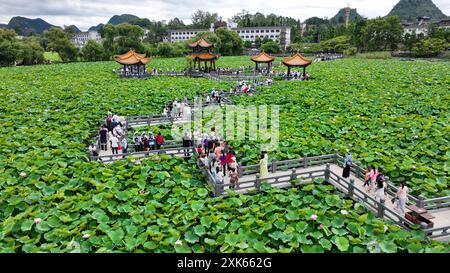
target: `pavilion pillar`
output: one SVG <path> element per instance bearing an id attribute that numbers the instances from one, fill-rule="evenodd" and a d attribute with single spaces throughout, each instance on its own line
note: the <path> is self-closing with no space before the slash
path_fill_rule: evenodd
<path id="1" fill-rule="evenodd" d="M 259 70 L 258 63 L 259 62 L 255 62 L 255 67 L 256 65 L 255 71 L 258 71 Z"/>
<path id="2" fill-rule="evenodd" d="M 304 66 L 303 69 L 303 76 L 305 79 L 306 73 L 306 66 Z"/>
<path id="3" fill-rule="evenodd" d="M 291 72 L 290 74 L 291 70 L 291 68 L 292 67 L 288 66 L 288 77 L 290 77 L 290 76 Z"/>

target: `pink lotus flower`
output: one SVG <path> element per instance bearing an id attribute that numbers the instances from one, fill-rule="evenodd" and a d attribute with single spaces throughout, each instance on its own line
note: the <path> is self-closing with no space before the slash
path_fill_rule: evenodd
<path id="1" fill-rule="evenodd" d="M 135 163 L 136 165 L 140 165 L 141 163 L 141 161 L 140 160 L 136 160 Z"/>
<path id="2" fill-rule="evenodd" d="M 90 238 L 90 234 L 87 233 L 83 235 L 82 238 L 86 239 Z"/>
<path id="3" fill-rule="evenodd" d="M 28 176 L 27 175 L 27 173 L 23 172 L 22 171 L 19 175 L 22 177 Z"/>
<path id="4" fill-rule="evenodd" d="M 319 229 L 323 229 L 324 227 L 324 225 L 322 224 L 320 224 Z"/>
<path id="5" fill-rule="evenodd" d="M 181 246 L 182 245 L 182 241 L 181 240 L 177 240 L 175 243 L 175 245 L 180 245 Z"/>
<path id="6" fill-rule="evenodd" d="M 42 219 L 40 218 L 35 218 L 34 221 L 35 224 L 38 224 L 42 222 Z"/>
<path id="7" fill-rule="evenodd" d="M 312 221 L 316 221 L 318 216 L 314 214 L 313 215 L 312 214 L 310 218 Z"/>

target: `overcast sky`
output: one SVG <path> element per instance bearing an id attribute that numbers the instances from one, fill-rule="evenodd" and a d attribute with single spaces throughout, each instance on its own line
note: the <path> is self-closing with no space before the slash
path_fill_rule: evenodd
<path id="1" fill-rule="evenodd" d="M 345 1 L 331 0 L 213 0 L 142 0 L 138 1 L 116 0 L 0 0 L 0 23 L 7 23 L 14 16 L 23 16 L 31 18 L 41 18 L 52 24 L 60 26 L 74 24 L 82 30 L 87 30 L 90 26 L 107 22 L 112 15 L 126 13 L 153 20 L 167 20 L 177 17 L 188 23 L 192 14 L 198 9 L 219 13 L 224 19 L 230 18 L 244 9 L 251 13 L 260 12 L 266 14 L 272 13 L 304 20 L 312 16 L 323 17 L 333 17 L 339 9 L 349 4 L 351 8 L 356 8 L 361 15 L 371 18 L 379 16 L 385 16 L 399 0 L 349 0 Z M 450 0 L 435 0 L 433 1 L 445 14 L 450 15 Z"/>

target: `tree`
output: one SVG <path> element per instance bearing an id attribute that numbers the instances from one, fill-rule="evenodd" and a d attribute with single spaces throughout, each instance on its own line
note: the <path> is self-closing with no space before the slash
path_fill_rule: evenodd
<path id="1" fill-rule="evenodd" d="M 126 52 L 131 49 L 142 52 L 144 51 L 144 46 L 142 42 L 144 31 L 140 26 L 139 26 L 126 23 L 117 25 L 107 24 L 101 29 L 100 33 L 103 39 L 103 47 L 108 57 L 117 54 L 122 54 Z"/>
<path id="2" fill-rule="evenodd" d="M 358 51 L 362 51 L 365 45 L 364 34 L 364 30 L 367 24 L 367 20 L 363 18 L 357 17 L 353 23 L 349 26 L 349 29 L 350 41 L 353 46 L 357 48 Z"/>
<path id="3" fill-rule="evenodd" d="M 281 51 L 280 47 L 277 42 L 273 41 L 269 41 L 265 43 L 260 47 L 261 52 L 262 51 L 266 51 L 265 52 L 273 54 L 280 53 Z"/>
<path id="4" fill-rule="evenodd" d="M 169 29 L 181 29 L 186 27 L 183 21 L 176 17 L 172 19 L 168 22 L 168 24 L 167 25 Z"/>
<path id="5" fill-rule="evenodd" d="M 343 52 L 351 47 L 350 42 L 350 38 L 347 36 L 339 36 L 332 39 L 330 39 L 326 41 L 322 41 L 320 44 L 323 50 L 328 52 L 339 53 L 343 53 Z"/>
<path id="6" fill-rule="evenodd" d="M 210 28 L 211 24 L 219 20 L 221 20 L 220 19 L 217 13 L 213 13 L 207 12 L 201 10 L 197 10 L 191 17 L 192 21 L 192 26 L 195 28 Z"/>
<path id="7" fill-rule="evenodd" d="M 16 37 L 16 33 L 14 30 L 6 29 L 0 29 L 0 66 L 7 66 L 14 65 L 14 64 L 17 60 L 19 58 L 20 50 L 18 40 L 14 37 Z"/>
<path id="8" fill-rule="evenodd" d="M 415 44 L 413 48 L 413 52 L 414 52 L 416 57 L 435 57 L 442 53 L 448 46 L 445 40 L 437 38 L 426 38 L 428 39 L 423 39 L 419 41 Z"/>
<path id="9" fill-rule="evenodd" d="M 229 30 L 226 28 L 220 27 L 222 28 L 217 29 L 215 33 L 219 39 L 219 44 L 218 51 L 223 55 L 241 55 L 243 52 L 243 42 L 241 38 L 236 32 Z"/>
<path id="10" fill-rule="evenodd" d="M 249 49 L 247 48 L 252 48 L 252 44 L 251 41 L 246 40 L 245 42 L 244 40 L 243 47 Z"/>
<path id="11" fill-rule="evenodd" d="M 172 43 L 167 42 L 163 42 L 158 44 L 157 49 L 158 55 L 162 57 L 171 57 L 173 53 L 173 48 L 171 44 Z"/>
<path id="12" fill-rule="evenodd" d="M 405 34 L 403 38 L 403 44 L 406 50 L 411 51 L 413 47 L 418 40 L 419 40 L 415 32 L 411 33 L 413 34 L 407 33 Z"/>
<path id="13" fill-rule="evenodd" d="M 109 58 L 106 53 L 102 45 L 90 39 L 82 49 L 81 52 L 82 59 L 86 61 L 99 61 L 108 60 Z"/>
<path id="14" fill-rule="evenodd" d="M 44 34 L 44 38 L 46 42 L 47 48 L 49 50 L 58 52 L 63 62 L 73 61 L 77 61 L 78 49 L 71 43 L 70 39 L 69 34 L 65 32 L 59 28 L 52 28 L 45 31 Z"/>
<path id="15" fill-rule="evenodd" d="M 381 17 L 371 20 L 369 20 L 363 30 L 363 39 L 367 45 L 366 49 L 370 51 L 381 50 L 393 50 L 397 49 L 398 45 L 402 38 L 403 32 L 403 27 L 398 16 L 391 16 L 382 18 Z"/>
<path id="16" fill-rule="evenodd" d="M 20 49 L 19 58 L 21 62 L 21 64 L 26 65 L 30 65 L 43 63 L 44 61 L 44 50 L 40 43 L 39 39 L 36 37 L 31 37 L 24 39 L 20 44 Z"/>

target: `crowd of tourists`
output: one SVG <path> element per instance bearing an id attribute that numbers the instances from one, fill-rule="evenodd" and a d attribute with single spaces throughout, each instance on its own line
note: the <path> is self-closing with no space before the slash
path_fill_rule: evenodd
<path id="1" fill-rule="evenodd" d="M 224 98 L 223 93 L 215 89 L 213 89 L 210 94 L 207 95 L 205 101 L 206 104 L 220 104 L 224 102 Z"/>
<path id="2" fill-rule="evenodd" d="M 218 136 L 215 131 L 215 128 L 212 128 L 210 133 L 205 133 L 201 134 L 197 131 L 194 132 L 194 144 L 197 148 L 198 159 L 201 167 L 209 169 L 210 172 L 217 183 L 224 183 L 225 176 L 229 176 L 230 183 L 229 188 L 234 189 L 238 188 L 238 182 L 237 161 L 235 153 L 229 143 Z"/>
<path id="3" fill-rule="evenodd" d="M 177 98 L 173 101 L 166 104 L 163 109 L 162 115 L 165 117 L 170 118 L 168 117 L 175 118 L 181 118 L 190 120 L 189 119 L 191 118 L 192 110 L 189 103 L 188 99 L 186 97 L 181 101 L 179 102 Z"/>
<path id="4" fill-rule="evenodd" d="M 341 54 L 330 54 L 320 53 L 314 60 L 314 62 L 329 61 L 338 59 L 343 58 L 343 55 Z"/>
<path id="5" fill-rule="evenodd" d="M 113 154 L 118 154 L 118 150 L 122 150 L 122 154 L 127 152 L 128 145 L 124 130 L 125 122 L 125 118 L 114 115 L 109 111 L 104 123 L 99 130 L 99 149 L 102 151 L 107 151 L 109 145 Z M 99 156 L 99 151 L 97 145 L 92 142 L 88 149 L 93 157 Z"/>
<path id="6" fill-rule="evenodd" d="M 381 167 L 376 168 L 376 167 L 372 165 L 366 169 L 363 186 L 366 192 L 374 197 L 377 202 L 385 201 L 385 199 L 388 194 L 388 180 L 383 171 Z M 394 204 L 396 201 L 396 208 L 401 214 L 405 214 L 406 203 L 408 200 L 408 188 L 403 180 L 397 192 L 394 197 L 391 201 Z M 345 178 L 350 178 L 350 170 L 353 163 L 353 158 L 351 152 L 348 151 L 344 161 L 344 167 L 342 176 Z"/>
<path id="7" fill-rule="evenodd" d="M 160 150 L 162 145 L 164 144 L 164 138 L 160 131 L 155 135 L 154 136 L 153 132 L 148 132 L 148 135 L 145 131 L 139 135 L 139 133 L 135 132 L 133 136 L 133 143 L 135 152 L 138 152 L 154 150 Z"/>

